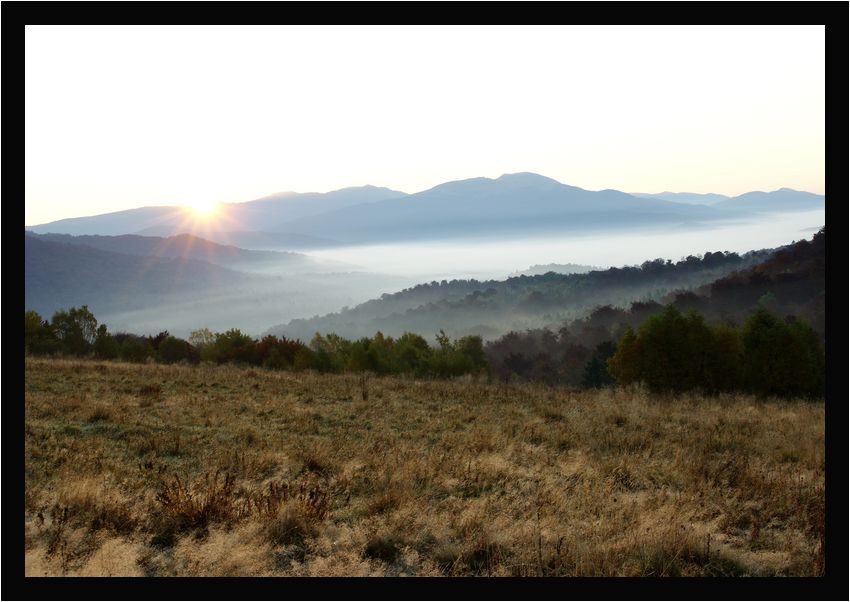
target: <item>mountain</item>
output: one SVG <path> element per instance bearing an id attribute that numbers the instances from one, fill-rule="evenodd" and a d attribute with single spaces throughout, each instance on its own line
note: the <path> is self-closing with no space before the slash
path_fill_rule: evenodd
<path id="1" fill-rule="evenodd" d="M 30 236 L 49 242 L 77 245 L 118 253 L 159 258 L 194 259 L 236 269 L 248 270 L 261 269 L 265 270 L 276 269 L 281 272 L 302 271 L 318 271 L 327 270 L 322 263 L 308 256 L 291 252 L 257 251 L 248 250 L 229 245 L 222 245 L 188 234 L 183 234 L 164 238 L 159 237 L 132 235 L 107 236 L 95 235 L 86 235 L 74 236 L 66 234 L 31 234 Z M 334 266 L 339 269 L 341 264 Z"/>
<path id="2" fill-rule="evenodd" d="M 547 273 L 542 275 L 513 277 L 502 281 L 453 280 L 423 284 L 371 300 L 349 309 L 308 319 L 297 319 L 270 329 L 267 333 L 308 340 L 317 332 L 324 334 L 334 333 L 347 338 L 370 336 L 381 330 L 385 335 L 398 336 L 407 331 L 430 337 L 441 329 L 453 336 L 478 334 L 490 339 L 512 330 L 522 330 L 558 324 L 581 316 L 599 304 L 627 305 L 635 300 L 659 299 L 672 291 L 697 287 L 711 282 L 734 271 L 754 264 L 770 252 L 764 251 L 741 256 L 734 253 L 708 253 L 702 258 L 691 256 L 676 263 L 659 259 L 645 262 L 639 267 L 629 267 L 570 274 Z"/>
<path id="3" fill-rule="evenodd" d="M 633 196 L 644 198 L 653 198 L 668 201 L 687 204 L 708 205 L 712 205 L 718 202 L 732 198 L 724 195 L 709 193 L 697 193 L 681 192 L 677 193 L 671 192 L 662 192 L 653 194 L 643 193 L 629 193 Z"/>
<path id="4" fill-rule="evenodd" d="M 807 192 L 799 191 L 788 188 L 782 188 L 776 191 L 768 192 L 754 191 L 726 200 L 718 202 L 713 205 L 715 208 L 747 211 L 754 212 L 790 212 L 815 210 L 824 208 L 825 199 L 824 195 L 819 195 Z"/>
<path id="5" fill-rule="evenodd" d="M 684 204 L 704 205 L 725 211 L 741 211 L 757 213 L 772 212 L 791 212 L 824 209 L 825 196 L 811 193 L 798 191 L 788 188 L 782 188 L 775 191 L 769 192 L 755 191 L 732 197 L 716 194 L 680 193 L 666 192 L 653 194 L 641 193 L 630 193 L 636 197 L 650 199 L 657 199 Z"/>
<path id="6" fill-rule="evenodd" d="M 709 207 L 687 205 L 649 198 L 642 199 L 614 190 L 590 191 L 562 184 L 550 178 L 531 173 L 504 174 L 496 179 L 476 178 L 445 183 L 425 191 L 401 198 L 350 207 L 296 220 L 286 225 L 290 231 L 326 236 L 350 243 L 497 236 L 520 236 L 532 233 L 553 232 L 573 232 L 620 228 L 675 226 L 701 221 L 727 218 L 728 214 Z"/>
<path id="7" fill-rule="evenodd" d="M 199 217 L 190 209 L 178 206 L 145 207 L 94 216 L 65 219 L 29 227 L 34 233 L 59 233 L 79 235 L 107 235 L 140 234 L 155 236 L 168 236 L 185 233 L 211 238 L 206 234 L 234 231 L 251 231 L 288 232 L 286 224 L 298 219 L 359 204 L 365 204 L 404 197 L 405 193 L 372 186 L 364 186 L 343 189 L 327 193 L 280 193 L 245 203 L 222 203 L 212 217 Z"/>

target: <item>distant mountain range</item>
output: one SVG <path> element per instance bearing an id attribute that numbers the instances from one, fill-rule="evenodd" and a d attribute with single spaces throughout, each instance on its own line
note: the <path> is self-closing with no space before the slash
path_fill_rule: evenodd
<path id="1" fill-rule="evenodd" d="M 798 191 L 788 188 L 782 188 L 772 192 L 753 191 L 734 197 L 710 193 L 706 194 L 665 192 L 652 194 L 642 193 L 630 193 L 634 196 L 649 199 L 657 199 L 680 203 L 698 205 L 708 205 L 716 208 L 760 212 L 786 212 L 816 210 L 824 207 L 824 196 L 811 193 Z"/>
<path id="2" fill-rule="evenodd" d="M 764 212 L 802 211 L 824 208 L 824 196 L 784 188 L 773 192 L 752 192 L 732 198 L 714 194 L 702 195 L 687 193 L 629 194 L 614 190 L 590 191 L 560 183 L 553 179 L 531 173 L 516 173 L 494 179 L 477 178 L 448 182 L 413 195 L 374 186 L 349 188 L 327 193 L 280 193 L 249 202 L 222 204 L 215 215 L 205 219 L 182 207 L 147 207 L 88 217 L 74 218 L 28 227 L 35 233 L 60 233 L 82 235 L 114 235 L 135 234 L 162 236 L 192 234 L 216 242 L 251 248 L 304 250 L 348 244 L 364 244 L 398 241 L 517 236 L 532 234 L 632 228 L 685 227 L 710 221 L 738 219 Z"/>

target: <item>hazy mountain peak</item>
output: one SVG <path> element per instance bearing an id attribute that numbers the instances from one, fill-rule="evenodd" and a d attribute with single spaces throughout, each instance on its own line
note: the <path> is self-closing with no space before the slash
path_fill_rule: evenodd
<path id="1" fill-rule="evenodd" d="M 554 179 L 531 172 L 519 172 L 515 173 L 504 174 L 495 180 L 508 183 L 517 183 L 525 185 L 554 185 L 563 186 L 563 184 Z"/>

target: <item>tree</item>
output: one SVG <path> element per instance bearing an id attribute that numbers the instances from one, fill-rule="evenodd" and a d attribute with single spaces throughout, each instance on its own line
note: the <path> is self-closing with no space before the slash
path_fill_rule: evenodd
<path id="1" fill-rule="evenodd" d="M 640 356 L 640 349 L 637 336 L 629 325 L 617 345 L 615 353 L 608 359 L 607 364 L 609 373 L 616 379 L 618 384 L 625 385 L 638 381 L 641 375 Z"/>
<path id="2" fill-rule="evenodd" d="M 153 351 L 146 338 L 130 334 L 124 337 L 120 345 L 119 354 L 119 358 L 124 361 L 133 362 L 143 362 L 149 357 L 153 356 Z"/>
<path id="3" fill-rule="evenodd" d="M 459 338 L 455 343 L 455 349 L 465 360 L 465 372 L 477 372 L 486 371 L 487 367 L 486 357 L 484 353 L 482 336 L 477 335 L 469 335 Z"/>
<path id="4" fill-rule="evenodd" d="M 582 382 L 582 385 L 587 388 L 600 388 L 608 386 L 615 383 L 614 379 L 608 371 L 607 366 L 608 359 L 613 356 L 616 350 L 615 344 L 611 341 L 604 341 L 597 346 L 590 360 L 585 366 Z"/>
<path id="5" fill-rule="evenodd" d="M 239 363 L 254 364 L 259 364 L 256 357 L 256 349 L 254 340 L 248 335 L 243 333 L 238 329 L 233 328 L 223 333 L 216 333 L 215 338 L 215 343 L 209 347 L 213 348 L 214 352 L 210 358 L 219 363 L 222 363 L 230 361 Z"/>
<path id="6" fill-rule="evenodd" d="M 415 374 L 419 376 L 423 375 L 426 369 L 427 363 L 432 351 L 426 340 L 421 336 L 414 333 L 406 332 L 396 341 L 395 349 L 397 361 L 397 368 L 399 372 Z"/>
<path id="7" fill-rule="evenodd" d="M 83 355 L 89 351 L 97 335 L 97 320 L 84 304 L 80 309 L 73 307 L 66 311 L 62 310 L 55 313 L 52 319 L 52 329 L 61 343 L 63 352 L 74 355 Z"/>
<path id="8" fill-rule="evenodd" d="M 713 344 L 711 350 L 707 371 L 708 375 L 707 389 L 714 392 L 738 390 L 741 386 L 741 372 L 744 350 L 739 331 L 735 328 L 725 323 L 714 327 L 712 331 Z"/>
<path id="9" fill-rule="evenodd" d="M 818 397 L 823 394 L 824 372 L 824 358 L 822 348 L 815 332 L 796 318 L 783 321 L 763 306 L 759 306 L 746 320 L 742 333 L 744 362 L 743 367 L 745 386 L 753 392 L 764 395 Z"/>
<path id="10" fill-rule="evenodd" d="M 191 351 L 189 343 L 182 339 L 172 336 L 166 336 L 159 344 L 157 352 L 158 357 L 161 362 L 169 364 L 191 359 Z"/>
<path id="11" fill-rule="evenodd" d="M 97 329 L 93 349 L 96 357 L 100 359 L 114 359 L 118 357 L 119 353 L 119 345 L 114 336 L 108 333 L 107 328 L 105 324 L 101 324 Z"/>
<path id="12" fill-rule="evenodd" d="M 39 355 L 50 354 L 59 351 L 60 347 L 60 342 L 56 337 L 49 323 L 40 316 L 37 312 L 31 310 L 25 312 L 25 353 Z"/>
<path id="13" fill-rule="evenodd" d="M 293 362 L 293 367 L 296 371 L 300 371 L 314 369 L 315 365 L 315 353 L 309 348 L 305 346 L 298 350 L 295 354 Z"/>

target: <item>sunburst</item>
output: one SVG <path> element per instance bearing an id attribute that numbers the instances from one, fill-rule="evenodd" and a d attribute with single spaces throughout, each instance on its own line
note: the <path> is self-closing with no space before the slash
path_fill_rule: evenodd
<path id="1" fill-rule="evenodd" d="M 197 216 L 205 218 L 209 217 L 216 213 L 220 204 L 214 201 L 199 200 L 191 202 L 185 204 L 185 206 Z"/>

